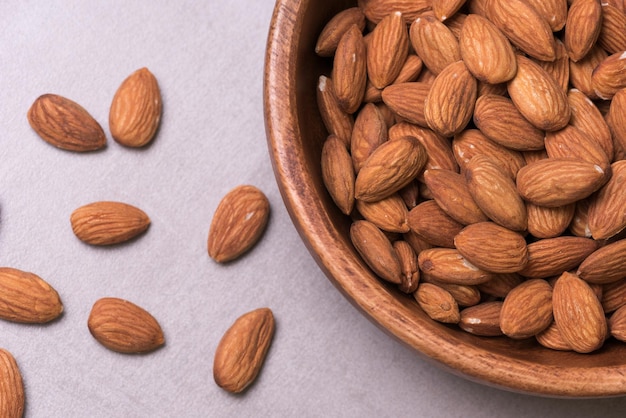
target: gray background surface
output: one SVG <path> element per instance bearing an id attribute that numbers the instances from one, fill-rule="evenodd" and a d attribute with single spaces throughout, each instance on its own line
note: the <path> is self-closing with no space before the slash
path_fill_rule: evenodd
<path id="1" fill-rule="evenodd" d="M 626 398 L 598 400 L 557 400 L 514 394 L 467 381 L 440 370 L 382 332 L 350 305 L 322 274 L 300 240 L 283 205 L 268 158 L 262 109 L 262 85 L 264 50 L 274 1 L 52 1 L 2 1 L 0 10 L 0 264 L 34 272 L 57 288 L 66 307 L 62 319 L 44 326 L 27 326 L 0 321 L 0 345 L 13 353 L 21 367 L 27 398 L 26 417 L 421 417 L 554 417 L 621 416 L 626 405 Z M 215 386 L 212 376 L 213 353 L 222 334 L 239 315 L 261 306 L 271 306 L 278 322 L 274 342 L 259 379 L 244 395 L 232 396 Z M 223 267 L 209 260 L 205 247 L 212 214 L 222 196 L 234 186 L 253 183 L 267 194 L 273 210 L 266 234 L 254 250 L 236 262 Z M 125 149 L 109 139 L 108 109 L 114 92 L 127 75 L 145 65 L 158 77 L 165 105 L 161 128 L 153 146 L 140 150 Z M 167 342 L 165 348 L 144 356 L 127 356 L 108 351 L 90 336 L 86 324 L 92 304 L 102 296 L 123 297 L 150 311 L 162 324 Z M 58 150 L 39 139 L 27 124 L 26 113 L 33 101 L 42 93 L 57 93 L 80 103 L 104 126 L 110 145 L 102 152 L 81 155 Z M 96 200 L 121 200 L 144 209 L 153 221 L 148 233 L 130 244 L 111 248 L 92 248 L 74 238 L 68 220 L 73 209 Z"/>

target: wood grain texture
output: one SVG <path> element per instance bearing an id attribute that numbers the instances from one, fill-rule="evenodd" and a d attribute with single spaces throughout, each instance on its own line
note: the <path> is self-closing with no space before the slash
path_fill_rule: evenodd
<path id="1" fill-rule="evenodd" d="M 329 73 L 329 60 L 315 56 L 314 49 L 317 37 L 326 22 L 339 10 L 356 5 L 356 1 L 317 0 L 277 0 L 268 39 L 264 80 L 264 105 L 268 146 L 277 182 L 289 214 L 309 251 L 333 284 L 370 320 L 425 358 L 460 376 L 488 385 L 513 391 L 544 396 L 577 398 L 618 396 L 626 394 L 626 345 L 609 340 L 600 351 L 589 355 L 549 350 L 541 346 L 533 339 L 515 341 L 502 337 L 481 337 L 431 321 L 413 299 L 376 278 L 359 257 L 349 238 L 349 219 L 336 208 L 323 185 L 320 167 L 321 146 L 327 136 L 315 101 L 317 80 L 321 73 Z"/>

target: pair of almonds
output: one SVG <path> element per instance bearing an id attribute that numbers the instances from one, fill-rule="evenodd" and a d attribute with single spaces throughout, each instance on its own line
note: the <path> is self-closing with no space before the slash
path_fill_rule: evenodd
<path id="1" fill-rule="evenodd" d="M 156 78 L 147 68 L 141 68 L 126 78 L 115 93 L 109 112 L 109 126 L 111 134 L 118 143 L 130 147 L 143 147 L 153 139 L 160 122 L 162 110 L 162 102 L 160 90 Z M 28 112 L 28 120 L 31 126 L 42 139 L 54 146 L 68 151 L 83 152 L 94 151 L 104 148 L 107 142 L 105 134 L 101 126 L 91 114 L 76 102 L 62 96 L 53 94 L 44 94 L 35 100 Z"/>

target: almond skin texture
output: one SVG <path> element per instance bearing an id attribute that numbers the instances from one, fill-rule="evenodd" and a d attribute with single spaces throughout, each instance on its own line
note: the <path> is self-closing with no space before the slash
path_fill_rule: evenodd
<path id="1" fill-rule="evenodd" d="M 528 232 L 536 238 L 552 238 L 561 235 L 569 226 L 573 218 L 575 211 L 575 203 L 558 207 L 552 207 L 538 206 L 528 202 L 526 205 L 528 218 Z"/>
<path id="2" fill-rule="evenodd" d="M 596 95 L 600 98 L 606 100 L 612 99 L 617 92 L 623 88 L 626 88 L 626 51 L 621 51 L 611 55 L 605 59 L 593 70 L 591 78 L 591 85 Z"/>
<path id="3" fill-rule="evenodd" d="M 165 342 L 162 330 L 156 319 L 144 309 L 126 300 L 118 298 L 107 297 L 97 300 L 93 306 L 88 319 L 88 328 L 93 337 L 106 348 L 117 352 L 130 354 L 150 352 L 162 346 Z"/>
<path id="4" fill-rule="evenodd" d="M 528 254 L 526 242 L 522 235 L 492 222 L 479 222 L 465 227 L 454 239 L 455 247 L 470 263 L 484 270 L 496 273 L 512 273 L 522 270 L 528 262 Z"/>
<path id="5" fill-rule="evenodd" d="M 240 316 L 223 335 L 215 351 L 213 366 L 214 381 L 221 388 L 231 393 L 239 393 L 245 390 L 257 377 L 263 365 L 272 341 L 275 329 L 275 322 L 273 312 L 268 308 L 259 308 Z"/>
<path id="6" fill-rule="evenodd" d="M 336 136 L 341 139 L 344 144 L 349 147 L 354 124 L 354 120 L 352 115 L 345 112 L 340 107 L 334 92 L 334 86 L 331 78 L 323 75 L 319 77 L 316 91 L 317 103 L 324 125 L 329 133 Z"/>
<path id="7" fill-rule="evenodd" d="M 570 89 L 567 94 L 571 112 L 571 118 L 569 124 L 575 127 L 599 144 L 605 153 L 609 161 L 613 161 L 614 153 L 614 145 L 610 130 L 605 120 L 596 105 L 583 93 L 576 89 Z"/>
<path id="8" fill-rule="evenodd" d="M 362 31 L 365 27 L 365 16 L 360 8 L 356 7 L 352 7 L 337 13 L 334 17 L 330 19 L 321 32 L 319 36 L 315 47 L 315 51 L 319 56 L 328 57 L 332 57 L 343 34 L 354 24 Z"/>
<path id="9" fill-rule="evenodd" d="M 408 122 L 424 127 L 428 127 L 424 114 L 424 102 L 431 88 L 428 84 L 420 82 L 407 82 L 405 83 L 393 84 L 385 88 L 382 92 L 382 101 L 397 115 Z"/>
<path id="10" fill-rule="evenodd" d="M 511 44 L 501 31 L 488 20 L 478 15 L 471 14 L 464 20 L 459 40 L 461 56 L 471 73 L 479 80 L 491 84 L 497 84 L 506 82 L 513 78 L 517 70 L 517 61 Z"/>
<path id="11" fill-rule="evenodd" d="M 436 280 L 446 283 L 464 285 L 476 285 L 484 283 L 494 278 L 494 274 L 480 269 L 470 263 L 462 256 L 458 250 L 446 248 L 433 248 L 422 251 L 418 256 L 418 261 L 420 269 L 423 273 L 431 276 Z"/>
<path id="12" fill-rule="evenodd" d="M 452 218 L 433 200 L 428 200 L 419 204 L 409 211 L 408 218 L 409 228 L 432 245 L 450 248 L 454 248 L 454 237 L 463 229 L 463 225 Z"/>
<path id="13" fill-rule="evenodd" d="M 541 130 L 551 131 L 558 130 L 566 126 L 570 119 L 571 113 L 566 94 L 551 75 L 546 72 L 543 68 L 530 59 L 522 56 L 517 56 L 517 72 L 515 77 L 507 83 L 507 89 L 511 99 L 521 114 L 532 124 L 537 128 Z"/>
<path id="14" fill-rule="evenodd" d="M 499 320 L 503 302 L 499 301 L 494 301 L 490 302 L 485 302 L 462 310 L 460 315 L 459 327 L 465 331 L 475 335 L 484 336 L 499 336 L 503 334 L 501 329 Z"/>
<path id="15" fill-rule="evenodd" d="M 390 14 L 381 20 L 372 31 L 369 40 L 367 50 L 367 71 L 370 81 L 376 88 L 381 89 L 392 83 L 399 73 L 407 57 L 409 49 L 409 38 L 405 23 L 401 12 L 395 12 Z"/>
<path id="16" fill-rule="evenodd" d="M 597 41 L 600 32 L 602 19 L 602 8 L 599 0 L 576 0 L 571 6 L 568 12 L 565 28 L 564 38 L 564 42 L 571 60 L 577 61 L 583 58 Z"/>
<path id="17" fill-rule="evenodd" d="M 29 110 L 27 115 L 30 125 L 41 138 L 50 144 L 58 148 L 69 151 L 82 152 L 94 151 L 104 148 L 106 144 L 106 136 L 101 126 L 82 106 L 71 100 L 55 94 L 46 94 L 37 98 Z"/>
<path id="18" fill-rule="evenodd" d="M 460 319 L 460 315 L 458 305 L 450 293 L 444 289 L 436 285 L 429 283 L 421 283 L 414 295 L 419 305 L 430 318 L 439 322 L 446 323 L 458 323 Z"/>
<path id="19" fill-rule="evenodd" d="M 334 57 L 333 66 L 331 77 L 333 81 L 334 90 L 338 105 L 345 113 L 352 114 L 357 110 L 361 103 L 364 96 L 367 77 L 367 68 L 366 45 L 361 31 L 356 25 L 352 25 L 345 33 L 340 40 Z"/>
<path id="20" fill-rule="evenodd" d="M 78 208 L 70 215 L 70 221 L 74 234 L 83 242 L 93 245 L 112 245 L 125 242 L 140 235 L 150 226 L 150 219 L 142 210 L 126 203 L 109 201 L 99 201 Z"/>
<path id="21" fill-rule="evenodd" d="M 622 239 L 602 247 L 591 254 L 582 262 L 578 268 L 577 275 L 590 283 L 598 283 L 603 284 L 616 282 L 626 277 L 626 239 Z"/>
<path id="22" fill-rule="evenodd" d="M 547 278 L 561 274 L 563 271 L 567 271 L 575 268 L 592 253 L 598 248 L 598 244 L 594 240 L 580 237 L 564 236 L 539 240 L 531 243 L 527 245 L 528 255 L 528 262 L 525 267 L 518 273 L 529 278 Z"/>
<path id="23" fill-rule="evenodd" d="M 408 211 L 404 202 L 399 194 L 394 194 L 377 202 L 366 202 L 359 200 L 356 204 L 356 208 L 363 217 L 371 222 L 381 229 L 388 232 L 393 232 L 404 233 L 410 230 L 407 219 L 408 217 Z"/>
<path id="24" fill-rule="evenodd" d="M 419 284 L 420 276 L 417 255 L 409 243 L 403 240 L 398 240 L 393 243 L 393 247 L 400 262 L 402 270 L 401 282 L 399 285 L 399 289 L 403 292 L 409 294 L 415 292 Z"/>
<path id="25" fill-rule="evenodd" d="M 402 266 L 395 250 L 386 235 L 377 227 L 373 223 L 363 220 L 352 223 L 350 230 L 350 237 L 353 244 L 357 251 L 366 263 L 378 276 L 387 281 L 392 283 L 399 284 L 402 282 Z"/>
<path id="26" fill-rule="evenodd" d="M 611 165 L 612 176 L 606 184 L 591 198 L 588 216 L 589 228 L 594 239 L 600 240 L 610 238 L 614 236 L 626 228 L 626 160 L 620 160 Z"/>
<path id="27" fill-rule="evenodd" d="M 581 353 L 589 353 L 596 350 L 602 346 L 606 338 L 607 332 L 607 324 L 603 309 L 596 295 L 591 288 L 585 281 L 570 273 L 564 272 L 556 282 L 553 289 L 553 310 L 554 318 L 563 338 L 571 347 L 575 351 Z"/>
<path id="28" fill-rule="evenodd" d="M 134 72 L 124 80 L 116 92 L 112 101 L 109 114 L 109 126 L 112 136 L 118 143 L 130 147 L 142 147 L 151 142 L 158 128 L 161 119 L 162 107 L 161 94 L 156 77 L 145 67 Z"/>
<path id="29" fill-rule="evenodd" d="M 425 171 L 424 176 L 426 184 L 433 195 L 435 200 L 445 213 L 461 224 L 466 225 L 489 220 L 478 206 L 469 192 L 463 175 L 450 170 L 440 169 L 431 169 Z"/>
<path id="30" fill-rule="evenodd" d="M 355 175 L 352 160 L 349 153 L 344 144 L 339 138 L 334 135 L 330 135 L 326 140 L 322 148 L 321 165 L 323 181 L 334 202 L 344 214 L 348 215 L 352 212 L 354 205 L 354 191 Z"/>
<path id="31" fill-rule="evenodd" d="M 609 320 L 609 326 L 611 335 L 619 341 L 626 342 L 626 307 L 621 307 L 614 312 L 611 316 Z"/>
<path id="32" fill-rule="evenodd" d="M 425 102 L 424 112 L 426 121 L 432 130 L 445 137 L 453 136 L 463 130 L 471 119 L 477 95 L 477 81 L 468 70 L 463 61 L 458 61 L 449 65 L 435 78 Z"/>
<path id="33" fill-rule="evenodd" d="M 401 11 L 407 24 L 408 24 L 424 12 L 431 9 L 431 0 L 359 0 L 358 5 L 363 11 L 369 21 L 376 24 L 389 14 L 396 11 Z"/>
<path id="34" fill-rule="evenodd" d="M 374 103 L 369 103 L 364 105 L 356 116 L 350 139 L 350 144 L 349 148 L 355 173 L 358 173 L 367 159 L 374 151 L 374 150 L 387 141 L 388 137 L 387 127 L 382 113 Z"/>
<path id="35" fill-rule="evenodd" d="M 603 2 L 602 7 L 602 23 L 599 36 L 598 37 L 598 44 L 609 53 L 611 54 L 626 50 L 626 14 L 621 10 L 609 4 Z"/>
<path id="36" fill-rule="evenodd" d="M 270 213 L 270 207 L 268 199 L 262 191 L 252 185 L 240 185 L 231 190 L 223 197 L 214 213 L 209 231 L 207 245 L 209 256 L 220 264 L 236 259 L 252 248 L 258 242 L 266 228 Z"/>
<path id="37" fill-rule="evenodd" d="M 604 170 L 608 169 L 610 164 L 608 157 L 601 145 L 593 138 L 572 125 L 567 125 L 563 129 L 556 131 L 546 133 L 545 142 L 545 147 L 549 158 L 572 158 L 577 159 L 595 164 L 599 166 Z"/>
<path id="38" fill-rule="evenodd" d="M 63 311 L 63 305 L 56 290 L 35 274 L 12 268 L 5 267 L 0 269 L 0 318 L 18 323 L 46 323 L 59 317 Z"/>
<path id="39" fill-rule="evenodd" d="M 23 382 L 21 374 L 15 359 L 10 352 L 4 349 L 0 349 L 0 416 L 8 418 L 19 418 L 24 415 L 25 399 Z"/>
<path id="40" fill-rule="evenodd" d="M 436 75 L 440 73 L 449 65 L 461 59 L 459 44 L 457 39 L 448 27 L 431 15 L 426 14 L 417 18 L 410 26 L 410 38 L 411 44 L 419 57 L 423 59 L 423 64 L 432 72 Z"/>
<path id="41" fill-rule="evenodd" d="M 541 332 L 550 326 L 553 321 L 552 296 L 552 288 L 547 281 L 540 279 L 532 279 L 524 282 L 509 292 L 504 301 L 501 312 L 500 319 L 500 326 L 504 334 L 515 339 L 521 339 L 531 337 Z"/>

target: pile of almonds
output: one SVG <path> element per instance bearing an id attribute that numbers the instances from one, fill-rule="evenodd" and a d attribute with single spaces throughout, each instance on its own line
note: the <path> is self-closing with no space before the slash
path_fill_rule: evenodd
<path id="1" fill-rule="evenodd" d="M 317 90 L 318 107 L 329 135 L 322 148 L 321 165 L 324 184 L 337 207 L 353 221 L 349 235 L 358 253 L 378 277 L 412 296 L 430 318 L 480 336 L 507 336 L 513 339 L 532 338 L 550 349 L 588 353 L 600 349 L 608 337 L 626 342 L 626 5 L 623 1 L 575 0 L 360 0 L 357 6 L 341 11 L 329 20 L 320 34 L 314 51 L 332 61 L 331 73 L 320 75 Z"/>

